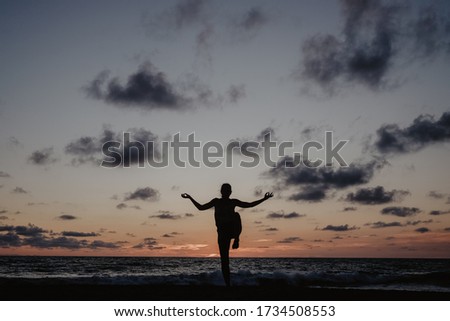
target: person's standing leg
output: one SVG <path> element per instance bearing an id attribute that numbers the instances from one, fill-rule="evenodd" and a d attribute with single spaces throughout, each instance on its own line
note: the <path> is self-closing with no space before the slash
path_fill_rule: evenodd
<path id="1" fill-rule="evenodd" d="M 235 212 L 233 216 L 233 235 L 234 241 L 232 247 L 234 249 L 238 249 L 239 247 L 239 241 L 240 235 L 242 231 L 242 225 L 241 218 L 239 214 L 240 213 Z"/>
<path id="2" fill-rule="evenodd" d="M 231 239 L 230 237 L 226 237 L 219 234 L 218 238 L 218 242 L 220 254 L 221 262 L 221 267 L 224 280 L 227 287 L 230 287 L 230 277 L 229 256 L 229 250 Z"/>

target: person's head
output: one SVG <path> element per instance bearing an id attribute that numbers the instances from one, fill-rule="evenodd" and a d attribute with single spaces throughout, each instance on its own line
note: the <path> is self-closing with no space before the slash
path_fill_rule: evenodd
<path id="1" fill-rule="evenodd" d="M 227 183 L 224 183 L 221 187 L 221 193 L 223 198 L 229 198 L 229 196 L 230 196 L 232 192 L 231 185 Z"/>

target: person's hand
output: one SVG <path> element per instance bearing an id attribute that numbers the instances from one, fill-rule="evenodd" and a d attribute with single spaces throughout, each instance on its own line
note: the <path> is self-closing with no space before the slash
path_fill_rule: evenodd
<path id="1" fill-rule="evenodd" d="M 264 199 L 266 200 L 272 197 L 273 197 L 273 193 L 271 192 L 267 192 L 266 194 L 265 192 Z"/>
<path id="2" fill-rule="evenodd" d="M 180 197 L 185 198 L 189 198 L 190 200 L 191 196 L 189 194 L 185 193 L 184 193 L 180 195 L 182 196 Z"/>

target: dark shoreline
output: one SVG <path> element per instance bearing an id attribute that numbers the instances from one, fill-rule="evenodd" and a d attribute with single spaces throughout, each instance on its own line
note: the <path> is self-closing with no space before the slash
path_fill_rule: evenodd
<path id="1" fill-rule="evenodd" d="M 229 288 L 209 285 L 123 285 L 65 284 L 55 284 L 20 282 L 12 281 L 0 282 L 0 300 L 7 301 L 150 301 L 253 301 L 257 300 L 268 301 L 406 301 L 450 301 L 450 292 L 444 292 L 381 290 L 331 288 L 313 288 L 281 285 L 239 286 Z"/>

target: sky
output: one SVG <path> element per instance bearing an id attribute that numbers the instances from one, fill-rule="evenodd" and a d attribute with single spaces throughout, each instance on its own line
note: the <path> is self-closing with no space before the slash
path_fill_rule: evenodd
<path id="1" fill-rule="evenodd" d="M 202 204 L 220 196 L 221 183 L 231 183 L 234 197 L 246 202 L 260 199 L 266 191 L 275 195 L 255 208 L 237 209 L 244 223 L 240 249 L 231 251 L 232 257 L 387 257 L 450 258 L 450 176 L 447 165 L 450 154 L 450 4 L 446 1 L 249 1 L 180 0 L 176 1 L 0 1 L 0 73 L 0 255 L 177 256 L 216 257 L 218 253 L 213 210 L 199 211 L 179 194 L 188 193 Z M 167 166 L 159 168 L 146 162 L 139 164 L 139 152 L 129 146 L 150 142 L 144 156 L 160 160 L 165 142 L 172 142 L 177 134 L 183 142 L 192 134 L 200 147 L 191 156 L 201 162 L 205 144 L 218 144 L 225 149 L 230 143 L 261 142 L 268 133 L 275 143 L 292 142 L 293 147 L 284 154 L 271 153 L 272 164 L 259 163 L 248 169 L 241 164 L 255 159 L 237 149 L 225 153 L 219 166 L 177 166 L 172 152 Z M 339 152 L 346 165 L 336 161 L 314 167 L 307 162 L 291 167 L 294 153 L 302 153 L 303 144 L 313 141 L 325 145 L 326 131 L 333 134 L 331 149 L 346 140 Z M 131 166 L 102 167 L 102 162 L 112 161 L 101 151 L 104 143 L 114 141 L 121 145 L 114 153 Z M 311 149 L 310 160 L 325 159 L 325 149 Z M 188 149 L 181 150 L 180 160 L 188 160 Z M 264 152 L 260 147 L 251 150 L 262 159 Z M 124 133 L 129 133 L 131 144 L 124 143 Z M 226 155 L 233 161 L 226 167 Z"/>

